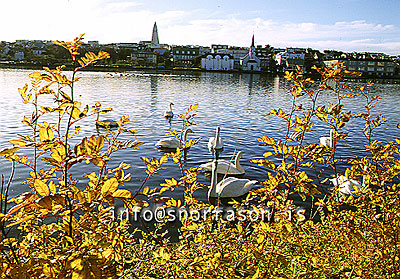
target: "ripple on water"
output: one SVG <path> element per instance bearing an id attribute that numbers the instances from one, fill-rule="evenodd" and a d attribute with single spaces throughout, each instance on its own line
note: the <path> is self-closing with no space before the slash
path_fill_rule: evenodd
<path id="1" fill-rule="evenodd" d="M 207 148 L 208 138 L 214 135 L 216 126 L 220 126 L 225 148 L 221 156 L 228 159 L 237 151 L 243 151 L 241 163 L 246 169 L 245 177 L 262 181 L 267 177 L 268 170 L 248 162 L 253 158 L 259 158 L 268 148 L 258 145 L 257 138 L 265 135 L 282 138 L 286 131 L 286 126 L 277 116 L 268 116 L 269 110 L 278 108 L 289 109 L 291 97 L 287 83 L 281 77 L 267 77 L 258 75 L 213 73 L 177 74 L 155 74 L 143 72 L 133 72 L 122 75 L 102 73 L 84 72 L 79 75 L 83 77 L 77 84 L 75 93 L 83 104 L 94 105 L 97 101 L 101 102 L 103 107 L 112 107 L 114 111 L 100 117 L 118 120 L 122 115 L 129 114 L 131 121 L 129 127 L 138 130 L 137 139 L 144 142 L 140 150 L 124 150 L 114 153 L 112 159 L 116 161 L 109 166 L 116 167 L 121 160 L 133 166 L 128 171 L 133 178 L 123 186 L 136 191 L 146 177 L 145 166 L 140 157 L 160 158 L 163 154 L 154 147 L 154 143 L 170 129 L 181 130 L 182 123 L 177 115 L 184 114 L 190 105 L 199 104 L 192 129 L 195 133 L 188 136 L 201 141 L 189 150 L 185 164 L 189 167 L 194 167 L 213 159 Z M 32 107 L 23 105 L 17 89 L 29 82 L 28 75 L 31 71 L 19 70 L 0 70 L 0 147 L 8 146 L 7 141 L 15 137 L 19 133 L 25 133 L 29 131 L 21 122 L 24 115 L 30 115 Z M 378 84 L 372 90 L 382 98 L 376 109 L 387 117 L 388 123 L 376 133 L 386 139 L 393 139 L 399 136 L 399 130 L 395 126 L 399 121 L 398 117 L 400 110 L 400 96 L 399 85 Z M 337 152 L 339 157 L 346 158 L 364 155 L 362 151 L 366 141 L 362 133 L 362 123 L 357 120 L 345 127 L 349 134 L 348 141 L 338 143 Z M 170 161 L 165 166 L 167 170 L 149 180 L 147 186 L 151 187 L 158 186 L 165 178 L 180 177 L 180 169 Z M 11 192 L 14 195 L 27 190 L 27 186 L 20 183 L 25 179 L 26 169 L 18 167 Z M 329 127 L 316 125 L 314 130 L 305 139 L 306 143 L 318 142 L 320 136 L 329 135 Z M 76 175 L 82 185 L 87 181 L 83 174 L 96 170 L 90 165 L 82 164 L 70 170 Z M 99 133 L 94 126 L 94 118 L 81 121 L 82 136 L 88 136 Z M 361 97 L 343 103 L 352 111 L 364 111 L 365 102 Z M 170 102 L 174 103 L 173 109 L 175 116 L 170 123 L 163 118 L 163 114 Z M 320 95 L 320 101 L 328 105 L 335 101 L 336 96 L 328 91 Z M 8 174 L 10 170 L 9 162 L 0 160 L 0 174 Z M 207 200 L 207 189 L 203 189 L 196 195 L 202 200 Z M 176 198 L 182 197 L 182 191 L 178 189 L 170 194 Z M 200 182 L 209 185 L 209 180 L 200 173 L 199 178 Z M 121 139 L 128 140 L 135 139 L 132 135 L 124 135 Z M 279 158 L 270 158 L 279 163 Z M 48 103 L 52 100 L 42 100 Z"/>

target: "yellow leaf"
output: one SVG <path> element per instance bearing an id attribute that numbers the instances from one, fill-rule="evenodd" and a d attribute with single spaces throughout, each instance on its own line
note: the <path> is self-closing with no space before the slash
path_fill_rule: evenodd
<path id="1" fill-rule="evenodd" d="M 53 181 L 50 181 L 49 185 L 48 186 L 52 194 L 55 194 L 56 192 L 56 187 Z"/>
<path id="2" fill-rule="evenodd" d="M 81 259 L 75 259 L 75 260 L 71 262 L 71 267 L 74 271 L 75 270 L 79 271 L 83 269 L 83 264 Z"/>
<path id="3" fill-rule="evenodd" d="M 27 205 L 31 204 L 31 202 L 29 201 L 25 201 L 25 202 L 18 204 L 12 207 L 9 211 L 5 217 L 7 218 Z"/>
<path id="4" fill-rule="evenodd" d="M 257 270 L 252 277 L 252 279 L 255 279 L 260 278 L 260 268 L 257 268 Z M 287 79 L 289 80 L 288 77 Z"/>
<path id="5" fill-rule="evenodd" d="M 99 167 L 103 167 L 105 164 L 104 160 L 100 157 L 96 157 L 98 158 L 94 158 L 90 159 L 90 162 L 95 165 Z"/>
<path id="6" fill-rule="evenodd" d="M 71 114 L 72 118 L 75 120 L 79 119 L 81 112 L 77 107 L 74 107 L 74 108 Z"/>
<path id="7" fill-rule="evenodd" d="M 30 74 L 29 73 L 29 77 L 33 79 L 41 80 L 42 75 L 40 75 L 42 74 L 38 72 L 34 72 Z"/>
<path id="8" fill-rule="evenodd" d="M 167 156 L 163 156 L 160 160 L 160 165 L 166 163 L 168 161 L 168 157 Z"/>
<path id="9" fill-rule="evenodd" d="M 257 239 L 257 243 L 260 244 L 264 242 L 265 238 L 266 237 L 262 234 L 261 233 Z"/>
<path id="10" fill-rule="evenodd" d="M 18 219 L 18 220 L 7 225 L 6 228 L 16 225 L 29 220 L 36 218 L 35 215 L 29 215 L 27 216 L 23 217 L 25 218 Z"/>
<path id="11" fill-rule="evenodd" d="M 11 155 L 15 153 L 19 148 L 20 147 L 15 147 L 13 148 L 5 148 L 1 150 L 0 151 L 0 156 Z"/>
<path id="12" fill-rule="evenodd" d="M 268 157 L 274 154 L 271 152 L 266 152 L 262 155 L 265 157 Z"/>
<path id="13" fill-rule="evenodd" d="M 31 125 L 31 121 L 25 116 L 24 115 L 24 120 L 22 122 L 23 124 L 28 126 Z"/>
<path id="14" fill-rule="evenodd" d="M 198 109 L 196 108 L 200 105 L 196 104 L 195 105 L 191 105 L 188 110 L 188 113 L 196 109 Z"/>
<path id="15" fill-rule="evenodd" d="M 20 139 L 16 139 L 12 140 L 9 140 L 10 143 L 14 145 L 25 145 L 26 143 L 24 140 Z"/>
<path id="16" fill-rule="evenodd" d="M 44 196 L 48 196 L 49 194 L 49 189 L 47 185 L 43 181 L 39 179 L 35 179 L 33 185 L 39 195 Z"/>
<path id="17" fill-rule="evenodd" d="M 119 184 L 117 179 L 116 178 L 112 178 L 108 180 L 103 184 L 101 191 L 102 195 L 105 196 L 110 195 L 108 194 L 113 194 L 116 190 L 117 189 Z"/>
<path id="18" fill-rule="evenodd" d="M 55 276 L 55 271 L 52 267 L 52 266 L 48 264 L 44 264 L 42 270 L 43 274 L 47 277 L 45 278 L 54 278 Z"/>
<path id="19" fill-rule="evenodd" d="M 266 136 L 262 136 L 262 137 L 257 139 L 259 142 L 267 145 L 274 145 L 276 143 L 274 139 L 270 137 Z"/>
<path id="20" fill-rule="evenodd" d="M 54 135 L 53 131 L 49 128 L 46 128 L 42 127 L 41 129 L 40 127 L 39 133 L 40 139 L 42 142 L 47 141 L 53 140 L 54 139 Z"/>
<path id="21" fill-rule="evenodd" d="M 28 85 L 26 83 L 25 86 L 22 88 L 20 88 L 18 89 L 19 93 L 23 99 L 25 99 L 27 90 L 28 89 Z"/>
<path id="22" fill-rule="evenodd" d="M 102 256 L 107 259 L 111 258 L 109 257 L 112 256 L 113 250 L 112 248 L 111 248 L 109 248 L 107 249 L 102 252 Z"/>
<path id="23" fill-rule="evenodd" d="M 131 199 L 133 197 L 130 191 L 125 189 L 119 189 L 115 191 L 115 192 L 111 195 L 116 198 Z"/>
<path id="24" fill-rule="evenodd" d="M 98 144 L 97 146 L 98 141 L 97 139 L 94 135 L 90 137 L 87 145 L 88 150 L 87 151 L 89 155 L 96 154 L 96 150 L 98 150 Z"/>
<path id="25" fill-rule="evenodd" d="M 97 150 L 101 150 L 103 148 L 105 140 L 104 136 L 100 135 L 97 139 Z"/>
<path id="26" fill-rule="evenodd" d="M 52 149 L 51 157 L 59 163 L 60 163 L 64 160 L 65 156 L 65 148 L 62 146 L 60 145 Z"/>

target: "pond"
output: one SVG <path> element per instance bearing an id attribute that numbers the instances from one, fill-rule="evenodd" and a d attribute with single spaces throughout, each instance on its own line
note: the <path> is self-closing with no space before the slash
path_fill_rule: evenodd
<path id="1" fill-rule="evenodd" d="M 153 146 L 170 129 L 181 130 L 182 124 L 177 115 L 186 112 L 190 105 L 198 104 L 197 115 L 194 121 L 196 125 L 192 127 L 194 134 L 189 134 L 189 138 L 200 139 L 198 143 L 190 149 L 185 163 L 187 167 L 194 167 L 213 159 L 207 148 L 208 138 L 215 135 L 216 126 L 220 127 L 225 147 L 220 157 L 230 159 L 236 151 L 242 151 L 243 155 L 241 162 L 246 171 L 245 178 L 263 181 L 268 174 L 267 170 L 249 162 L 252 159 L 261 157 L 267 148 L 258 145 L 257 139 L 263 135 L 282 138 L 286 130 L 285 124 L 277 117 L 268 114 L 271 109 L 289 109 L 291 102 L 290 86 L 283 77 L 254 74 L 193 72 L 186 72 L 177 74 L 140 72 L 119 73 L 85 72 L 78 74 L 83 78 L 77 83 L 75 93 L 79 101 L 90 106 L 100 101 L 103 107 L 112 107 L 113 111 L 101 117 L 117 120 L 123 115 L 128 114 L 131 120 L 129 127 L 138 130 L 138 140 L 144 142 L 139 150 L 123 150 L 113 154 L 111 167 L 116 166 L 122 161 L 131 165 L 130 171 L 132 179 L 123 186 L 133 191 L 137 190 L 146 176 L 145 165 L 140 158 L 145 157 L 159 159 L 163 154 Z M 31 71 L 25 70 L 1 69 L 0 74 L 0 149 L 9 146 L 8 141 L 28 131 L 21 122 L 24 115 L 29 116 L 32 112 L 32 106 L 22 104 L 18 89 L 30 82 L 28 76 Z M 375 84 L 372 92 L 382 98 L 374 110 L 375 115 L 382 113 L 389 121 L 377 130 L 377 139 L 393 139 L 400 136 L 396 126 L 400 121 L 400 86 L 396 84 Z M 362 150 L 367 142 L 362 133 L 362 122 L 354 121 L 345 128 L 349 133 L 348 141 L 338 143 L 337 153 L 340 158 L 349 158 L 363 155 Z M 180 177 L 180 169 L 169 160 L 160 176 L 152 177 L 145 186 L 151 187 L 159 186 L 166 178 Z M 28 190 L 28 186 L 23 184 L 27 174 L 25 168 L 18 166 L 9 195 L 13 196 Z M 319 142 L 319 136 L 329 136 L 329 126 L 316 125 L 314 131 L 307 135 L 305 143 Z M 96 170 L 91 165 L 82 164 L 73 167 L 72 172 L 81 184 L 87 181 L 83 174 Z M 80 122 L 82 130 L 81 137 L 99 133 L 95 125 L 95 117 Z M 365 101 L 360 97 L 345 102 L 345 107 L 354 112 L 365 111 Z M 336 97 L 332 91 L 321 92 L 319 103 L 328 105 L 334 102 Z M 10 170 L 10 162 L 3 160 L 0 163 L 0 172 L 7 180 Z M 162 116 L 169 107 L 170 102 L 174 103 L 173 109 L 175 116 L 170 123 Z M 198 199 L 207 201 L 207 189 L 198 191 Z M 170 194 L 175 198 L 182 198 L 182 191 L 178 189 Z M 209 185 L 210 181 L 203 175 L 199 175 L 200 182 Z M 123 140 L 133 139 L 132 135 L 125 135 Z"/>

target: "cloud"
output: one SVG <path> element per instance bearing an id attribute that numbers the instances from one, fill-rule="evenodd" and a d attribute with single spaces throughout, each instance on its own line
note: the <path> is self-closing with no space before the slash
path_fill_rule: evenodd
<path id="1" fill-rule="evenodd" d="M 268 44 L 277 47 L 310 47 L 322 50 L 327 49 L 335 49 L 347 51 L 372 51 L 387 52 L 390 54 L 396 54 L 398 42 L 398 28 L 392 25 L 373 24 L 366 21 L 360 21 L 338 22 L 330 25 L 307 22 L 299 23 L 294 23 L 286 21 L 282 22 L 275 21 L 258 18 L 244 20 L 237 17 L 225 18 L 227 19 L 191 20 L 187 25 L 169 26 L 165 29 L 159 25 L 160 34 L 165 30 L 168 34 L 166 37 L 172 42 L 179 44 L 190 44 L 209 45 L 213 43 L 218 43 L 239 46 L 249 46 L 253 32 L 255 33 L 256 44 L 264 45 Z M 173 30 L 178 31 L 173 34 Z"/>
<path id="2" fill-rule="evenodd" d="M 138 2 L 134 2 L 128 1 L 130 2 L 119 1 L 121 2 L 113 2 L 105 4 L 103 8 L 104 11 L 107 11 L 107 13 L 114 13 L 116 12 L 121 13 L 135 9 L 138 7 L 142 6 L 142 4 Z"/>
<path id="3" fill-rule="evenodd" d="M 346 51 L 368 51 L 385 52 L 389 54 L 399 54 L 399 27 L 389 24 L 373 23 L 366 20 L 348 21 L 342 21 L 331 24 L 322 24 L 315 22 L 307 22 L 297 23 L 291 22 L 290 18 L 280 21 L 261 18 L 257 13 L 252 14 L 253 18 L 243 18 L 240 13 L 228 14 L 207 11 L 203 9 L 193 10 L 173 9 L 162 11 L 145 7 L 150 3 L 127 0 L 28 0 L 15 0 L 2 3 L 2 17 L 0 17 L 0 40 L 13 41 L 17 39 L 26 39 L 71 40 L 81 33 L 86 33 L 86 40 L 97 40 L 101 43 L 136 42 L 143 40 L 150 40 L 153 24 L 157 22 L 161 43 L 176 44 L 191 44 L 209 46 L 214 43 L 225 44 L 236 46 L 249 46 L 254 32 L 256 44 L 264 45 L 268 44 L 275 47 L 310 47 L 322 50 L 327 49 L 334 49 Z"/>

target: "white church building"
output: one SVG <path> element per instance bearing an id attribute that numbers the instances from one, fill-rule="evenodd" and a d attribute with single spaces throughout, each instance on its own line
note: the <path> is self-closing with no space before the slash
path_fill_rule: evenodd
<path id="1" fill-rule="evenodd" d="M 254 34 L 253 34 L 251 47 L 250 48 L 249 52 L 246 56 L 242 58 L 240 62 L 242 71 L 261 71 L 261 65 L 260 60 L 256 55 L 254 40 Z"/>

